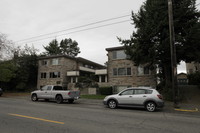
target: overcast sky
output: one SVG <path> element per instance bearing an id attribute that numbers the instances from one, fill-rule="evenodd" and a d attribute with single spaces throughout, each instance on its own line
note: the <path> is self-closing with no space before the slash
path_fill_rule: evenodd
<path id="1" fill-rule="evenodd" d="M 130 19 L 131 15 L 131 11 L 136 13 L 142 4 L 146 0 L 0 0 L 0 32 L 8 35 L 8 39 L 12 40 L 17 43 L 15 44 L 23 46 L 25 44 L 32 45 L 36 48 L 40 50 L 40 53 L 44 51 L 43 46 L 46 46 L 53 38 L 59 40 L 66 38 L 70 38 L 77 41 L 79 45 L 81 52 L 78 56 L 85 58 L 98 63 L 103 64 L 107 61 L 107 58 L 105 48 L 121 46 L 118 40 L 117 41 L 117 36 L 124 39 L 128 39 L 134 29 L 134 27 L 131 23 Z M 81 26 L 108 19 L 112 20 L 69 30 L 68 29 Z M 47 36 L 41 36 L 39 35 L 49 34 L 50 33 L 54 33 Z M 179 71 L 185 70 L 184 66 L 183 68 L 179 68 Z M 197 4 L 200 3 L 200 0 L 197 0 Z M 40 36 L 37 38 L 33 38 L 32 37 Z M 117 19 L 111 19 L 112 18 L 119 18 Z M 29 40 L 24 39 L 32 38 Z M 56 32 L 58 31 L 64 31 L 62 32 Z M 20 40 L 26 40 L 20 42 Z M 197 7 L 200 9 L 200 6 Z"/>

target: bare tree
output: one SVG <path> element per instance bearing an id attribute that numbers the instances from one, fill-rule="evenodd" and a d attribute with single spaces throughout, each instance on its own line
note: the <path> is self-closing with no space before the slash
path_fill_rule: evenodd
<path id="1" fill-rule="evenodd" d="M 13 56 L 12 51 L 14 47 L 14 43 L 10 40 L 8 40 L 6 35 L 2 33 L 0 33 L 0 60 L 7 58 L 9 58 L 12 54 Z"/>

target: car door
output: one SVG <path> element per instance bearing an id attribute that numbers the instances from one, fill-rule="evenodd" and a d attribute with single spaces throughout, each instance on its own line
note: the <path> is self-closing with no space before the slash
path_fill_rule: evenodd
<path id="1" fill-rule="evenodd" d="M 48 86 L 46 91 L 45 92 L 45 98 L 48 99 L 52 99 L 52 92 L 53 86 Z"/>
<path id="2" fill-rule="evenodd" d="M 134 95 L 132 95 L 132 103 L 135 105 L 143 105 L 144 101 L 147 99 L 148 95 L 147 93 L 146 95 L 146 90 L 144 89 L 134 89 Z"/>
<path id="3" fill-rule="evenodd" d="M 132 103 L 133 89 L 130 89 L 126 90 L 120 93 L 117 98 L 119 104 L 126 105 L 132 104 Z"/>
<path id="4" fill-rule="evenodd" d="M 37 94 L 38 98 L 45 98 L 46 93 L 48 86 L 44 86 L 44 88 L 43 86 Z"/>

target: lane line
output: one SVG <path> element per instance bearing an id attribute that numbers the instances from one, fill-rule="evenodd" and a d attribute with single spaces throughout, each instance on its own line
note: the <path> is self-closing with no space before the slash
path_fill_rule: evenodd
<path id="1" fill-rule="evenodd" d="M 198 109 L 196 107 L 194 110 L 190 110 L 182 109 L 175 109 L 173 110 L 179 111 L 192 112 L 198 112 Z"/>
<path id="2" fill-rule="evenodd" d="M 8 113 L 8 115 L 16 116 L 26 118 L 38 120 L 48 122 L 60 124 L 64 124 L 64 122 L 61 122 L 49 120 L 35 117 L 28 116 L 16 114 Z"/>

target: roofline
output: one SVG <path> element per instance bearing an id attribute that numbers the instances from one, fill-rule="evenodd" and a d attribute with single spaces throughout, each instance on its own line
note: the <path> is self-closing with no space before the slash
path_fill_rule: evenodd
<path id="1" fill-rule="evenodd" d="M 120 50 L 124 50 L 126 48 L 123 46 L 118 46 L 120 47 L 116 47 L 106 48 L 106 52 L 107 51 Z"/>
<path id="2" fill-rule="evenodd" d="M 74 60 L 78 60 L 80 62 L 84 62 L 82 63 L 86 62 L 90 64 L 95 64 L 95 65 L 103 68 L 107 68 L 106 67 L 102 65 L 92 61 L 86 59 L 81 57 L 73 57 L 66 55 L 52 55 L 50 56 L 44 56 L 38 57 L 38 60 L 49 59 L 53 58 L 57 58 L 61 57 L 68 58 Z"/>
<path id="3" fill-rule="evenodd" d="M 86 59 L 81 57 L 77 57 L 78 61 L 86 62 L 97 65 L 103 68 L 107 68 L 106 67 L 102 65 L 92 61 Z"/>
<path id="4" fill-rule="evenodd" d="M 73 57 L 66 55 L 52 55 L 48 56 L 42 56 L 38 57 L 38 60 L 45 59 L 55 58 L 62 57 L 73 59 L 77 59 L 74 57 Z"/>

